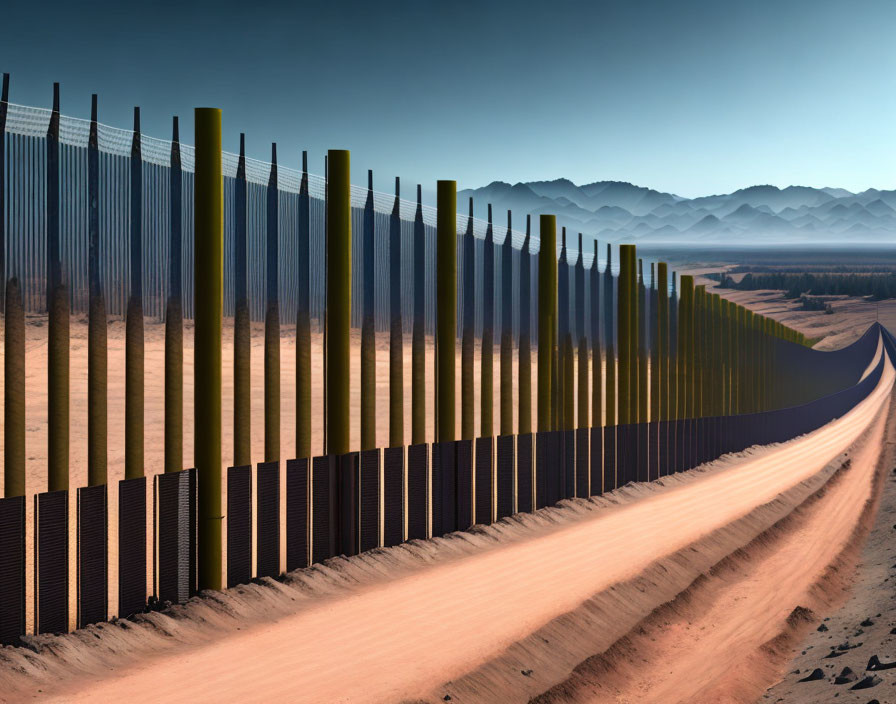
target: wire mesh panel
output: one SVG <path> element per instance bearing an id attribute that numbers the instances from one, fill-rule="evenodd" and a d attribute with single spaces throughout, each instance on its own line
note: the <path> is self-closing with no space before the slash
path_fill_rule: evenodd
<path id="1" fill-rule="evenodd" d="M 721 416 L 719 429 L 720 439 L 720 456 L 731 452 L 733 446 L 732 437 L 731 422 L 732 416 Z M 663 424 L 661 421 L 660 426 L 660 442 L 663 443 Z M 664 468 L 661 458 L 661 473 Z M 661 451 L 662 454 L 662 446 Z"/>
<path id="2" fill-rule="evenodd" d="M 108 613 L 108 570 L 107 566 L 108 538 L 107 487 L 103 485 L 79 488 L 77 492 L 78 552 L 77 566 L 78 612 L 77 624 L 79 628 L 94 623 L 107 620 Z"/>
<path id="3" fill-rule="evenodd" d="M 308 458 L 286 460 L 286 568 L 287 572 L 308 566 L 308 478 Z"/>
<path id="4" fill-rule="evenodd" d="M 140 477 L 119 481 L 119 532 L 118 551 L 119 573 L 119 599 L 118 616 L 123 618 L 143 611 L 146 605 L 147 565 L 146 544 L 146 521 L 147 517 L 146 494 L 146 477 Z"/>
<path id="5" fill-rule="evenodd" d="M 335 515 L 336 485 L 336 456 L 327 455 L 313 458 L 312 463 L 312 563 L 319 563 L 334 556 L 336 547 L 336 533 L 337 529 Z"/>
<path id="6" fill-rule="evenodd" d="M 455 441 L 457 517 L 457 528 L 463 531 L 473 525 L 473 507 L 474 503 L 473 496 L 473 442 L 469 440 Z"/>
<path id="7" fill-rule="evenodd" d="M 554 505 L 562 498 L 564 487 L 564 474 L 563 449 L 561 445 L 562 435 L 559 431 L 545 431 L 536 434 L 536 474 L 538 485 L 537 508 Z"/>
<path id="8" fill-rule="evenodd" d="M 25 554 L 26 518 L 25 496 L 0 499 L 0 645 L 16 644 L 21 635 L 25 633 L 26 558 Z"/>
<path id="9" fill-rule="evenodd" d="M 697 454 L 698 442 L 697 423 L 695 418 L 685 419 L 687 444 L 687 459 L 684 469 L 688 470 L 697 466 Z"/>
<path id="10" fill-rule="evenodd" d="M 187 470 L 190 499 L 189 504 L 189 567 L 188 571 L 189 583 L 189 592 L 191 596 L 197 594 L 199 587 L 199 575 L 198 571 L 199 561 L 199 542 L 198 538 L 199 526 L 198 516 L 199 512 L 199 472 L 197 468 L 191 468 Z"/>
<path id="11" fill-rule="evenodd" d="M 562 464 L 563 482 L 561 486 L 562 492 L 561 498 L 573 498 L 576 494 L 576 464 L 575 431 L 571 430 L 558 431 L 558 440 L 561 460 Z"/>
<path id="12" fill-rule="evenodd" d="M 637 478 L 633 479 L 637 464 L 637 454 L 636 437 L 633 426 L 629 424 L 621 424 L 616 427 L 616 450 L 617 486 L 623 486 Z"/>
<path id="13" fill-rule="evenodd" d="M 405 462 L 404 447 L 386 448 L 383 452 L 383 546 L 388 547 L 400 544 L 404 538 L 405 504 L 404 500 Z"/>
<path id="14" fill-rule="evenodd" d="M 256 485 L 257 489 L 256 494 L 256 577 L 277 577 L 280 573 L 280 472 L 279 461 L 261 463 L 257 464 Z"/>
<path id="15" fill-rule="evenodd" d="M 656 423 L 656 469 L 658 477 L 668 476 L 668 429 L 669 425 L 668 421 L 663 420 Z"/>
<path id="16" fill-rule="evenodd" d="M 475 520 L 477 524 L 490 525 L 492 521 L 494 490 L 494 475 L 493 442 L 492 437 L 480 437 L 475 440 L 475 491 L 476 495 L 475 510 Z"/>
<path id="17" fill-rule="evenodd" d="M 338 533 L 337 542 L 340 555 L 351 556 L 358 554 L 358 540 L 359 536 L 358 521 L 359 454 L 355 452 L 337 457 L 338 477 L 336 490 L 337 500 Z"/>
<path id="18" fill-rule="evenodd" d="M 496 479 L 497 493 L 496 518 L 499 519 L 512 515 L 514 511 L 513 505 L 515 450 L 515 435 L 503 435 L 496 438 Z"/>
<path id="19" fill-rule="evenodd" d="M 708 442 L 707 431 L 707 419 L 703 417 L 694 419 L 695 435 L 695 453 L 694 466 L 698 466 L 706 461 L 707 457 Z"/>
<path id="20" fill-rule="evenodd" d="M 649 481 L 649 472 L 647 440 L 647 431 L 646 424 L 640 423 L 633 424 L 634 446 L 633 450 L 634 464 L 633 476 L 636 481 L 643 482 Z"/>
<path id="21" fill-rule="evenodd" d="M 422 444 L 412 445 L 407 448 L 407 511 L 408 517 L 407 526 L 408 540 L 427 538 L 428 493 L 428 455 L 429 445 Z"/>
<path id="22" fill-rule="evenodd" d="M 441 536 L 457 530 L 457 471 L 454 442 L 439 442 L 432 445 L 432 536 Z"/>
<path id="23" fill-rule="evenodd" d="M 161 602 L 184 603 L 191 597 L 194 587 L 194 522 L 196 498 L 191 479 L 195 469 L 156 475 L 157 527 L 157 581 L 158 597 Z"/>
<path id="24" fill-rule="evenodd" d="M 582 428 L 575 431 L 575 476 L 576 480 L 575 495 L 580 498 L 587 498 L 589 495 L 589 474 L 590 470 L 589 455 L 589 438 L 590 432 L 588 428 Z"/>
<path id="25" fill-rule="evenodd" d="M 604 470 L 603 466 L 604 454 L 603 448 L 604 430 L 601 426 L 593 427 L 589 430 L 590 438 L 590 495 L 602 495 L 604 488 Z"/>
<path id="26" fill-rule="evenodd" d="M 606 493 L 614 490 L 618 487 L 616 452 L 616 425 L 611 425 L 603 427 L 603 492 Z"/>
<path id="27" fill-rule="evenodd" d="M 252 578 L 252 475 L 251 466 L 228 467 L 227 474 L 227 581 L 228 587 L 250 582 Z"/>
<path id="28" fill-rule="evenodd" d="M 36 617 L 38 633 L 64 633 L 68 631 L 68 492 L 63 490 L 35 495 L 36 538 L 35 542 L 36 588 Z"/>
<path id="29" fill-rule="evenodd" d="M 530 433 L 517 436 L 517 512 L 531 512 L 534 506 L 533 500 L 534 482 L 533 443 L 534 435 Z"/>
<path id="30" fill-rule="evenodd" d="M 380 534 L 380 494 L 381 452 L 378 448 L 360 452 L 360 477 L 359 498 L 360 520 L 359 524 L 360 540 L 360 551 L 365 551 L 373 549 L 379 546 Z"/>

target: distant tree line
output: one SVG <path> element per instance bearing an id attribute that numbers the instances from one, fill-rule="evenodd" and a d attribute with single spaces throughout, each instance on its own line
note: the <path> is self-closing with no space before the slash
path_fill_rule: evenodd
<path id="1" fill-rule="evenodd" d="M 786 298 L 798 298 L 805 294 L 816 296 L 821 295 L 841 295 L 857 297 L 869 297 L 875 300 L 896 298 L 896 273 L 848 274 L 823 274 L 779 272 L 775 273 L 759 273 L 749 272 L 738 283 L 725 273 L 719 276 L 719 287 L 740 290 L 756 290 L 765 289 L 784 290 Z"/>

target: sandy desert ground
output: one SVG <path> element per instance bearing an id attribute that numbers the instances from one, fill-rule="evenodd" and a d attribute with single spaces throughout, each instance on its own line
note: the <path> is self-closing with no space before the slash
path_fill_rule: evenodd
<path id="1" fill-rule="evenodd" d="M 791 648 L 814 624 L 814 614 L 835 607 L 875 513 L 879 484 L 893 462 L 892 367 L 888 364 L 877 390 L 852 412 L 814 433 L 777 446 L 755 449 L 649 485 L 629 485 L 604 497 L 564 502 L 558 507 L 506 519 L 493 526 L 344 559 L 191 601 L 184 606 L 62 636 L 33 637 L 32 649 L 0 650 L 0 697 L 6 700 L 95 701 L 462 701 L 704 702 L 753 701 L 787 671 Z"/>

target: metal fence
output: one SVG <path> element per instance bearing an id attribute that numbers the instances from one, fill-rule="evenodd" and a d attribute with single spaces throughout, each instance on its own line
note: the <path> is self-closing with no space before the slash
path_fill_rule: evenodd
<path id="1" fill-rule="evenodd" d="M 249 409 L 250 382 L 239 360 L 248 338 L 248 321 L 236 315 L 245 304 L 250 318 L 265 321 L 265 461 L 254 466 L 243 421 L 234 416 L 236 464 L 226 475 L 226 585 L 302 567 L 332 557 L 444 534 L 572 498 L 598 495 L 633 481 L 651 481 L 758 443 L 777 442 L 812 430 L 853 408 L 880 380 L 884 359 L 862 378 L 883 335 L 888 354 L 894 352 L 891 336 L 875 325 L 856 344 L 836 352 L 813 352 L 798 332 L 721 299 L 686 276 L 668 279 L 665 263 L 645 271 L 632 245 L 623 245 L 599 262 L 596 242 L 557 232 L 551 215 L 517 232 L 509 212 L 506 226 L 461 215 L 439 223 L 438 210 L 399 197 L 364 188 L 352 186 L 342 204 L 328 192 L 327 179 L 280 166 L 246 159 L 242 143 L 239 155 L 223 154 L 223 312 L 235 316 L 234 409 Z M 90 122 L 61 116 L 57 88 L 52 111 L 11 105 L 5 78 L 0 109 L 0 268 L 8 283 L 5 304 L 5 483 L 7 498 L 0 500 L 0 642 L 17 642 L 25 632 L 61 632 L 69 628 L 69 584 L 75 584 L 78 626 L 188 599 L 201 586 L 197 564 L 222 545 L 203 544 L 199 527 L 210 491 L 220 501 L 217 484 L 200 480 L 201 470 L 182 470 L 183 337 L 178 310 L 192 317 L 195 265 L 206 261 L 194 249 L 195 184 L 202 184 L 193 148 L 180 143 L 176 119 L 170 143 L 141 135 L 137 110 L 132 132 L 99 124 L 95 99 Z M 361 327 L 361 444 L 349 451 L 314 456 L 310 444 L 310 369 L 310 320 L 327 333 L 328 207 L 344 207 L 351 224 L 342 254 L 351 264 L 348 325 Z M 49 490 L 34 497 L 34 560 L 26 560 L 24 376 L 24 313 L 49 311 Z M 89 313 L 89 485 L 77 490 L 76 516 L 68 515 L 69 316 L 71 312 Z M 143 464 L 143 315 L 165 317 L 165 473 L 147 481 Z M 118 483 L 117 512 L 111 514 L 106 475 L 106 316 L 126 315 L 125 480 Z M 454 408 L 455 388 L 439 387 L 424 363 L 423 334 L 435 335 L 438 320 L 455 330 L 461 350 L 460 439 L 423 433 L 427 393 Z M 279 441 L 279 323 L 296 322 L 296 376 L 298 457 L 286 460 Z M 390 332 L 390 448 L 378 448 L 368 428 L 375 419 L 371 326 Z M 109 550 L 117 552 L 117 608 L 109 607 Z M 327 386 L 323 416 L 333 416 L 344 441 L 348 398 L 334 416 Z M 401 410 L 405 386 L 411 386 L 413 429 L 405 433 Z M 414 332 L 409 384 L 403 374 L 404 332 Z M 532 365 L 537 354 L 538 423 L 532 424 Z M 76 525 L 76 575 L 69 574 L 69 527 Z M 478 383 L 482 398 L 479 431 L 473 425 L 473 391 Z M 457 252 L 456 269 L 435 257 L 446 245 Z M 473 336 L 481 339 L 479 379 L 473 377 Z M 499 423 L 492 423 L 495 376 L 501 401 Z M 280 524 L 280 486 L 285 487 L 285 527 Z M 32 609 L 26 608 L 26 584 L 34 584 Z"/>

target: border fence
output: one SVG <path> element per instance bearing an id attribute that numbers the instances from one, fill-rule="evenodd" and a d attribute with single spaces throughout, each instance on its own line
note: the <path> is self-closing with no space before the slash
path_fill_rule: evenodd
<path id="1" fill-rule="evenodd" d="M 600 495 L 630 482 L 655 480 L 748 447 L 791 439 L 848 412 L 874 389 L 884 369 L 884 357 L 868 372 L 881 338 L 892 360 L 894 338 L 876 324 L 855 344 L 835 352 L 814 352 L 801 334 L 722 298 L 660 262 L 645 272 L 634 245 L 623 244 L 599 261 L 598 243 L 558 233 L 554 216 L 527 217 L 524 231 L 495 226 L 490 208 L 486 222 L 458 213 L 454 181 L 439 181 L 437 208 L 401 199 L 398 179 L 392 196 L 352 185 L 349 153 L 329 151 L 324 176 L 283 167 L 274 144 L 270 164 L 246 159 L 244 137 L 237 155 L 221 151 L 221 111 L 197 109 L 195 148 L 181 143 L 176 117 L 170 143 L 142 135 L 137 109 L 132 132 L 99 124 L 96 95 L 90 122 L 61 116 L 58 84 L 50 111 L 10 104 L 5 75 L 0 100 L 0 264 L 4 280 L 4 498 L 0 500 L 0 643 L 18 643 L 23 634 L 69 630 L 69 588 L 75 584 L 78 628 L 110 617 L 109 586 L 118 590 L 117 617 L 128 617 L 158 603 L 182 603 L 201 590 L 222 588 L 308 566 L 330 558 L 445 534 L 574 498 Z M 48 491 L 34 496 L 34 560 L 27 565 L 24 315 L 48 314 Z M 88 486 L 77 488 L 75 575 L 69 571 L 69 375 L 70 315 L 88 315 Z M 107 322 L 110 316 L 126 320 L 125 478 L 118 483 L 116 529 L 110 530 L 107 466 Z M 147 482 L 144 454 L 144 317 L 165 319 L 165 471 Z M 264 321 L 264 454 L 253 458 L 250 445 L 250 322 Z M 234 318 L 233 465 L 222 472 L 222 316 Z M 183 468 L 183 320 L 194 320 L 194 468 Z M 324 444 L 311 445 L 312 327 L 324 333 Z M 295 363 L 296 435 L 292 459 L 280 437 L 281 367 Z M 376 332 L 389 332 L 389 414 L 376 418 Z M 296 360 L 280 360 L 280 325 L 296 324 Z M 361 384 L 360 438 L 349 436 L 351 383 Z M 389 423 L 389 447 L 376 447 L 376 423 Z M 435 398 L 434 432 L 426 433 L 426 397 Z M 405 386 L 411 387 L 411 428 L 404 428 Z M 117 555 L 117 584 L 109 584 L 109 550 Z M 435 347 L 435 368 L 426 369 L 427 336 Z M 360 354 L 360 380 L 350 376 L 352 354 Z M 410 333 L 411 365 L 404 370 L 405 333 Z M 360 350 L 350 342 L 350 328 L 361 330 Z M 479 428 L 475 424 L 475 388 L 480 394 Z M 26 581 L 34 584 L 29 622 Z"/>

